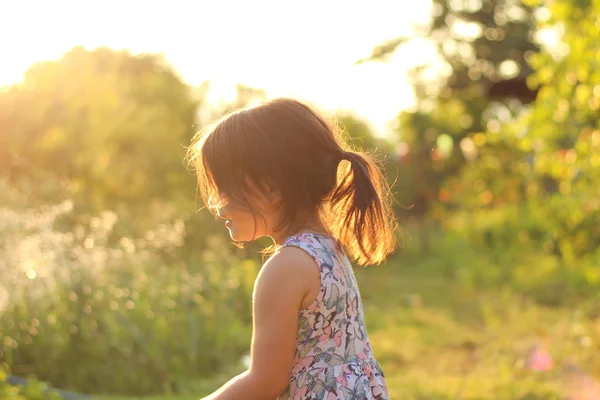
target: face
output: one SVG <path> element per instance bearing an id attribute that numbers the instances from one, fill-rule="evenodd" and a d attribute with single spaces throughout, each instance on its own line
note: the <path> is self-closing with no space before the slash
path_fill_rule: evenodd
<path id="1" fill-rule="evenodd" d="M 261 196 L 253 199 L 253 203 L 258 207 L 258 211 L 263 218 L 262 219 L 258 216 L 254 217 L 253 213 L 247 208 L 249 207 L 241 202 L 225 199 L 222 206 L 216 209 L 218 217 L 223 219 L 232 239 L 239 242 L 252 241 L 264 236 L 272 236 L 273 227 L 277 226 L 277 222 L 279 219 L 278 207 L 274 204 L 273 198 Z"/>

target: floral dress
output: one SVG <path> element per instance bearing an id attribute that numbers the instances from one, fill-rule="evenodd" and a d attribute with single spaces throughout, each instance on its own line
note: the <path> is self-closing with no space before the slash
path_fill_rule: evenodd
<path id="1" fill-rule="evenodd" d="M 363 316 L 363 310 L 358 286 L 350 263 L 338 241 L 334 237 L 313 233 L 302 233 L 289 237 L 282 246 L 295 246 L 301 248 L 314 258 L 320 270 L 321 287 L 316 299 L 309 307 L 300 311 L 298 324 L 297 347 L 288 388 L 278 399 L 302 400 L 307 399 L 325 399 L 387 400 L 389 396 L 382 370 L 373 355 L 368 339 Z"/>

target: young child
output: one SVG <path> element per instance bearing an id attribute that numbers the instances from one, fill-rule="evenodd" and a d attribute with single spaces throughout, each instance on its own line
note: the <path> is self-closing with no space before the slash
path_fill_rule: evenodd
<path id="1" fill-rule="evenodd" d="M 214 400 L 291 399 L 389 399 L 383 372 L 373 355 L 366 331 L 359 289 L 346 252 L 362 264 L 378 264 L 395 249 L 394 222 L 385 181 L 378 167 L 364 154 L 347 150 L 338 133 L 329 123 L 309 106 L 296 100 L 280 98 L 231 113 L 195 137 L 189 151 L 190 160 L 196 168 L 201 192 L 207 206 L 223 219 L 232 239 L 239 244 L 266 236 L 273 238 L 272 255 L 264 264 L 256 280 L 253 295 L 253 331 L 250 368 L 204 399 Z"/>

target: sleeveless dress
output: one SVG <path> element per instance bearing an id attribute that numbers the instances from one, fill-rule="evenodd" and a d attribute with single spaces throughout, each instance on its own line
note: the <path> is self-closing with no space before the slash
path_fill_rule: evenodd
<path id="1" fill-rule="evenodd" d="M 300 233 L 286 239 L 282 245 L 299 247 L 312 256 L 320 270 L 321 287 L 316 299 L 309 307 L 300 311 L 298 325 L 297 346 L 288 389 L 277 399 L 286 400 L 325 399 L 388 400 L 389 396 L 383 372 L 373 356 L 365 326 L 361 298 L 352 267 L 339 242 L 331 236 L 313 233 Z"/>

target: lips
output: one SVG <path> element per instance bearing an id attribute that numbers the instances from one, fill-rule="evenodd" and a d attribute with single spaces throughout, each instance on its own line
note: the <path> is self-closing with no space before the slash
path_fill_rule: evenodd
<path id="1" fill-rule="evenodd" d="M 218 215 L 219 218 L 223 219 L 227 220 L 226 221 L 225 225 L 227 226 L 231 223 L 232 219 L 231 218 L 228 214 L 222 213 L 219 211 L 217 215 Z"/>

